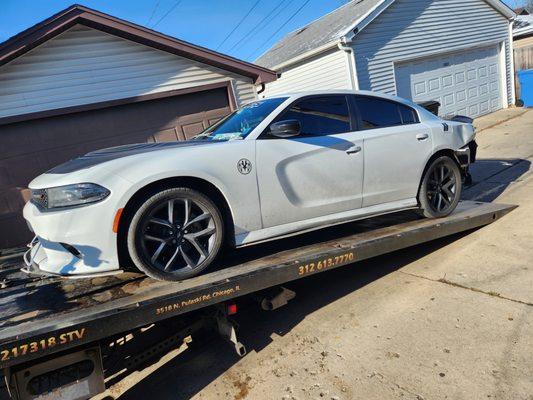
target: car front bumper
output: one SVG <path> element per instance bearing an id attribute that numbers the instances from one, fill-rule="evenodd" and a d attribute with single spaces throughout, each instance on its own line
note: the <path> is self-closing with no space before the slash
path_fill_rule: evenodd
<path id="1" fill-rule="evenodd" d="M 36 235 L 35 239 L 29 244 L 30 248 L 25 256 L 26 267 L 24 271 L 29 273 L 46 274 L 74 277 L 80 277 L 116 273 L 119 269 L 116 234 L 112 230 L 115 208 L 110 206 L 107 199 L 102 202 L 76 208 L 60 210 L 43 210 L 29 201 L 24 208 L 24 217 Z"/>

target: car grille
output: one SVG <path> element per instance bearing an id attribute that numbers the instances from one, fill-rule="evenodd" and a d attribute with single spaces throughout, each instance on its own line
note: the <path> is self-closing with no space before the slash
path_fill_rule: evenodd
<path id="1" fill-rule="evenodd" d="M 46 208 L 47 208 L 48 204 L 48 200 L 47 193 L 45 189 L 33 189 L 32 188 L 31 193 L 32 198 L 31 199 L 33 203 L 41 207 Z"/>

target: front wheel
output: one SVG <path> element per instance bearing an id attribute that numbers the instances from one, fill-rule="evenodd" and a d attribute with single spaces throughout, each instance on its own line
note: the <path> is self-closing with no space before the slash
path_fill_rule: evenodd
<path id="1" fill-rule="evenodd" d="M 221 213 L 215 204 L 205 195 L 189 188 L 182 187 L 163 190 L 144 199 L 131 219 L 127 235 L 127 245 L 130 256 L 137 268 L 151 277 L 160 280 L 175 281 L 185 279 L 197 275 L 211 264 L 219 253 L 223 239 L 224 228 Z"/>
<path id="2" fill-rule="evenodd" d="M 431 218 L 437 218 L 444 217 L 452 213 L 457 206 L 460 199 L 462 188 L 462 181 L 460 169 L 455 161 L 447 156 L 441 156 L 431 162 L 425 173 L 421 183 L 419 194 L 419 199 L 421 213 L 426 217 Z"/>

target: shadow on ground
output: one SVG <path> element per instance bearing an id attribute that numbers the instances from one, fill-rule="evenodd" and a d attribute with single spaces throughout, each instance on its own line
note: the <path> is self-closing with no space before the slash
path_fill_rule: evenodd
<path id="1" fill-rule="evenodd" d="M 498 197 L 514 182 L 520 181 L 521 177 L 531 169 L 531 161 L 524 159 L 517 158 L 515 159 L 479 159 L 471 166 L 470 170 L 473 180 L 472 184 L 464 188 L 462 198 L 466 200 L 471 200 L 487 202 L 492 202 Z"/>

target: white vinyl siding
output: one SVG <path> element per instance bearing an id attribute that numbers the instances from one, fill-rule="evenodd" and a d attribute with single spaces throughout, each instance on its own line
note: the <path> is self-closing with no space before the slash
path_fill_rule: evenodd
<path id="1" fill-rule="evenodd" d="M 245 77 L 185 58 L 130 41 L 90 28 L 78 25 L 0 68 L 0 117 L 3 117 L 132 97 L 204 85 L 233 79 L 233 87 L 239 104 L 256 99 L 255 89 L 251 78 Z"/>
<path id="2" fill-rule="evenodd" d="M 266 85 L 266 89 L 263 95 L 267 96 L 293 92 L 316 90 L 343 89 L 351 89 L 346 53 L 336 48 L 325 52 L 284 69 L 276 70 L 282 75 L 277 80 Z"/>
<path id="3" fill-rule="evenodd" d="M 395 63 L 432 55 L 484 45 L 504 43 L 505 47 L 507 86 L 506 91 L 508 104 L 512 102 L 510 48 L 508 32 L 509 21 L 499 12 L 482 0 L 397 0 L 361 32 L 356 37 L 353 45 L 360 88 L 397 95 L 395 79 Z"/>

